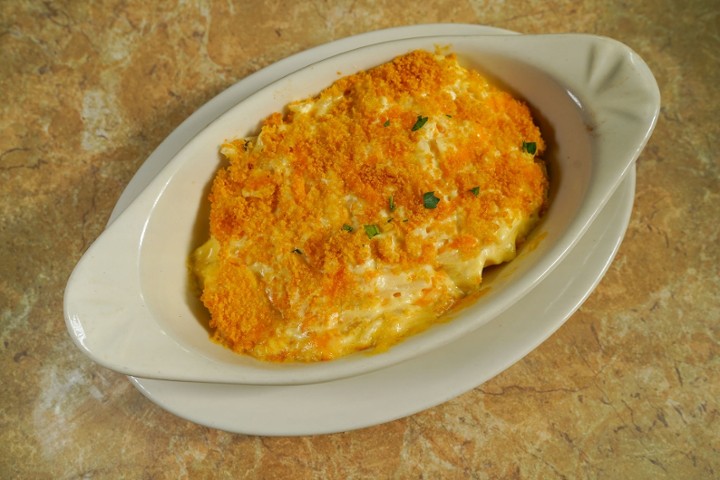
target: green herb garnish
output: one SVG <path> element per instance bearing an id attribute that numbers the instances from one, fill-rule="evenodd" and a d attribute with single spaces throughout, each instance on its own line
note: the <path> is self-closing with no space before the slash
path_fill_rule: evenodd
<path id="1" fill-rule="evenodd" d="M 522 145 L 522 149 L 528 153 L 535 155 L 537 147 L 535 142 L 527 142 L 523 141 Z"/>
<path id="2" fill-rule="evenodd" d="M 369 225 L 364 225 L 364 229 L 366 234 L 367 234 L 368 238 L 372 239 L 375 236 L 380 234 L 381 233 L 379 228 L 376 224 L 373 224 Z"/>
<path id="3" fill-rule="evenodd" d="M 390 125 L 390 121 L 389 119 L 385 121 L 383 125 L 384 127 L 388 127 Z"/>
<path id="4" fill-rule="evenodd" d="M 473 195 L 477 197 L 479 195 L 480 191 L 480 187 L 479 186 L 475 186 L 477 187 L 474 187 L 469 190 Z"/>
<path id="5" fill-rule="evenodd" d="M 415 123 L 412 128 L 412 131 L 416 131 L 423 127 L 427 121 L 429 117 L 423 117 L 419 115 L 418 115 Z"/>
<path id="6" fill-rule="evenodd" d="M 343 224 L 342 229 L 343 230 L 348 232 L 352 232 L 354 231 L 353 227 L 348 224 Z"/>
<path id="7" fill-rule="evenodd" d="M 423 194 L 423 204 L 426 209 L 435 209 L 440 200 L 441 199 L 434 195 L 434 191 L 430 191 Z"/>
<path id="8" fill-rule="evenodd" d="M 302 255 L 303 253 L 300 249 L 296 248 L 292 250 L 292 253 L 294 253 Z"/>
<path id="9" fill-rule="evenodd" d="M 391 195 L 389 198 L 389 210 L 390 212 L 394 212 L 396 208 L 395 202 L 394 201 L 394 197 Z"/>

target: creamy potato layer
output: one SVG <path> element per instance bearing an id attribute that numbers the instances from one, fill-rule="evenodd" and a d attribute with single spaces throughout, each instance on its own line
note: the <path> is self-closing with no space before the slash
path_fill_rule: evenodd
<path id="1" fill-rule="evenodd" d="M 433 324 L 457 302 L 481 288 L 483 267 L 509 261 L 516 255 L 516 246 L 536 223 L 546 203 L 548 183 L 544 163 L 539 159 L 546 145 L 525 104 L 493 86 L 479 74 L 461 67 L 453 55 L 415 51 L 375 68 L 340 79 L 317 96 L 289 104 L 287 114 L 275 113 L 265 120 L 257 136 L 223 143 L 221 153 L 229 163 L 217 173 L 211 189 L 210 239 L 193 254 L 192 266 L 202 285 L 202 301 L 210 312 L 214 339 L 237 352 L 272 361 L 314 361 L 334 359 L 367 348 L 383 349 Z"/>

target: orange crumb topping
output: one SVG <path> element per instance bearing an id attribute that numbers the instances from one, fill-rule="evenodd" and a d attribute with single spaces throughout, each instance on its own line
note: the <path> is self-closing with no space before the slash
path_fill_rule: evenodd
<path id="1" fill-rule="evenodd" d="M 265 120 L 257 137 L 228 141 L 220 150 L 230 163 L 218 172 L 211 189 L 210 242 L 195 252 L 195 270 L 203 282 L 202 301 L 209 310 L 215 339 L 237 352 L 273 361 L 323 361 L 368 348 L 384 348 L 431 324 L 464 297 L 478 293 L 483 265 L 503 262 L 515 256 L 515 246 L 535 223 L 545 202 L 548 182 L 540 156 L 546 147 L 526 105 L 488 83 L 480 74 L 461 68 L 454 56 L 415 51 L 375 68 L 342 78 L 313 98 L 292 103 L 286 116 L 276 112 Z"/>

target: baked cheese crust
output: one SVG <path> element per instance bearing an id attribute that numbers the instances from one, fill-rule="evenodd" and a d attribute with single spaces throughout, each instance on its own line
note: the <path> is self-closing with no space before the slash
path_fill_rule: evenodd
<path id="1" fill-rule="evenodd" d="M 526 105 L 492 85 L 478 73 L 461 67 L 454 55 L 415 51 L 372 69 L 342 78 L 315 97 L 289 104 L 286 114 L 276 113 L 265 120 L 257 136 L 225 142 L 220 151 L 229 163 L 218 171 L 211 188 L 210 239 L 193 253 L 192 266 L 202 285 L 201 299 L 210 313 L 214 339 L 237 352 L 272 361 L 317 361 L 334 359 L 363 349 L 384 349 L 438 321 L 456 302 L 480 290 L 483 267 L 510 261 L 516 254 L 516 246 L 536 223 L 546 203 L 548 184 L 545 166 L 540 157 L 546 145 Z"/>

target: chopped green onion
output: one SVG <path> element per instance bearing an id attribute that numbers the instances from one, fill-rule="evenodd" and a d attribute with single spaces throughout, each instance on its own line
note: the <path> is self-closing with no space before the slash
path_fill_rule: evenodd
<path id="1" fill-rule="evenodd" d="M 441 199 L 434 195 L 434 191 L 430 191 L 423 194 L 423 204 L 426 209 L 435 209 L 440 200 Z"/>
<path id="2" fill-rule="evenodd" d="M 537 147 L 535 142 L 527 142 L 523 141 L 522 145 L 522 149 L 528 153 L 535 155 Z"/>
<path id="3" fill-rule="evenodd" d="M 389 198 L 389 210 L 390 212 L 394 212 L 396 208 L 395 202 L 394 201 L 394 197 L 391 195 Z"/>
<path id="4" fill-rule="evenodd" d="M 418 115 L 415 123 L 412 128 L 412 132 L 418 130 L 424 126 L 428 119 L 428 117 L 423 117 L 419 115 Z"/>
<path id="5" fill-rule="evenodd" d="M 390 125 L 390 121 L 389 119 L 385 121 L 383 125 L 384 127 L 388 127 Z"/>
<path id="6" fill-rule="evenodd" d="M 354 231 L 353 227 L 348 224 L 343 224 L 342 229 L 343 230 L 348 232 L 352 232 Z"/>
<path id="7" fill-rule="evenodd" d="M 473 195 L 477 197 L 479 195 L 480 191 L 480 187 L 479 186 L 475 186 L 477 187 L 474 187 L 469 190 Z"/>
<path id="8" fill-rule="evenodd" d="M 370 225 L 364 225 L 364 229 L 368 237 L 368 238 L 372 239 L 375 236 L 380 234 L 381 233 L 379 228 L 376 224 L 372 224 Z"/>

